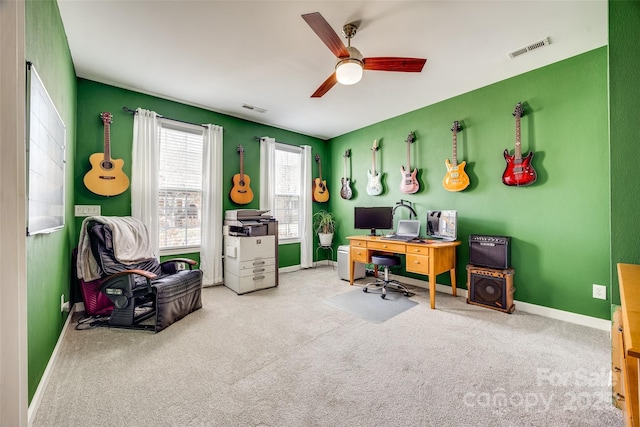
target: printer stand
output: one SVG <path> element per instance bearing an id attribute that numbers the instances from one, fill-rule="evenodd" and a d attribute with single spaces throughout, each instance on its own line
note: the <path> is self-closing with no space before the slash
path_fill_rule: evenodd
<path id="1" fill-rule="evenodd" d="M 251 237 L 224 235 L 225 250 L 224 269 L 224 284 L 238 294 L 242 294 L 258 290 L 277 286 L 277 280 L 278 268 L 276 262 L 277 245 L 275 236 L 271 235 Z"/>

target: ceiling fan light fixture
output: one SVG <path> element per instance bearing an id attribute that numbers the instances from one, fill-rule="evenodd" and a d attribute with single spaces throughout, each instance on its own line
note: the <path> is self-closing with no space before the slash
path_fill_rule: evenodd
<path id="1" fill-rule="evenodd" d="M 363 73 L 363 62 L 355 58 L 347 58 L 338 62 L 335 70 L 336 74 L 336 78 L 338 82 L 344 85 L 351 85 L 357 83 L 361 80 Z"/>

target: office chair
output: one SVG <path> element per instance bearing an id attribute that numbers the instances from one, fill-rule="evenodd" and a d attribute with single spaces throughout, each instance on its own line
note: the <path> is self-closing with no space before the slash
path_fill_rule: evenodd
<path id="1" fill-rule="evenodd" d="M 408 297 L 414 295 L 413 293 L 409 292 L 405 285 L 395 280 L 389 280 L 389 267 L 399 265 L 401 264 L 401 260 L 399 256 L 395 255 L 372 255 L 371 260 L 372 264 L 379 266 L 384 266 L 384 279 L 377 279 L 373 282 L 367 283 L 363 289 L 363 292 L 367 293 L 370 285 L 371 286 L 381 287 L 381 298 L 384 299 L 386 298 L 387 289 L 394 291 L 401 292 Z"/>

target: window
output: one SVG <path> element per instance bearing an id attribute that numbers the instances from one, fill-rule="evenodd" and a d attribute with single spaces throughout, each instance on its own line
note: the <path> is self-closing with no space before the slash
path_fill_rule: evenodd
<path id="1" fill-rule="evenodd" d="M 300 239 L 301 235 L 301 211 L 300 207 L 301 199 L 301 180 L 302 176 L 301 171 L 302 155 L 299 147 L 291 147 L 281 144 L 277 144 L 275 150 L 275 195 L 275 212 L 273 212 L 274 217 L 278 220 L 278 238 L 282 240 Z"/>
<path id="2" fill-rule="evenodd" d="M 201 243 L 202 172 L 203 129 L 190 125 L 164 119 L 161 124 L 160 137 L 159 195 L 158 199 L 159 227 L 159 242 L 160 250 L 166 252 L 175 249 L 193 248 L 197 249 Z"/>

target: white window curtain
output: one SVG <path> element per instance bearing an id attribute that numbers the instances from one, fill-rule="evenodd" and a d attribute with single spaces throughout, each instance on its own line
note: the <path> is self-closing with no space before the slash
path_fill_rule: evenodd
<path id="1" fill-rule="evenodd" d="M 200 259 L 203 273 L 203 286 L 209 286 L 223 282 L 222 245 L 222 229 L 223 225 L 222 216 L 222 186 L 223 176 L 222 172 L 223 166 L 223 127 L 207 124 L 204 135 L 203 158 L 203 189 L 202 212 L 202 233 Z"/>
<path id="2" fill-rule="evenodd" d="M 150 243 L 155 254 L 159 255 L 158 198 L 158 178 L 160 116 L 154 112 L 138 108 L 134 117 L 134 128 L 132 158 L 132 176 L 131 183 L 132 199 L 131 204 L 132 216 L 141 220 L 148 228 Z M 203 272 L 203 285 L 211 285 L 222 282 L 222 184 L 222 154 L 223 132 L 222 126 L 205 125 L 203 145 L 203 190 L 201 232 L 200 268 Z"/>
<path id="3" fill-rule="evenodd" d="M 310 146 L 302 146 L 302 155 L 303 159 L 301 171 L 302 177 L 301 212 L 301 268 L 309 268 L 313 266 L 313 247 L 312 204 L 311 190 L 312 188 L 312 150 Z"/>
<path id="4" fill-rule="evenodd" d="M 160 123 L 158 113 L 138 108 L 134 117 L 134 122 L 132 156 L 131 199 L 132 216 L 138 219 L 147 226 L 151 248 L 157 257 L 159 253 L 158 199 L 158 191 L 159 179 L 158 174 L 159 152 L 159 139 Z"/>
<path id="5" fill-rule="evenodd" d="M 300 202 L 301 214 L 300 246 L 301 268 L 309 268 L 313 266 L 313 250 L 312 246 L 313 242 L 312 227 L 312 209 L 310 188 L 312 180 L 311 175 L 311 146 L 300 146 L 303 160 L 301 170 L 301 198 Z M 266 137 L 261 137 L 260 194 L 260 209 L 265 210 L 274 211 L 275 205 L 275 152 L 277 143 L 274 138 Z"/>

